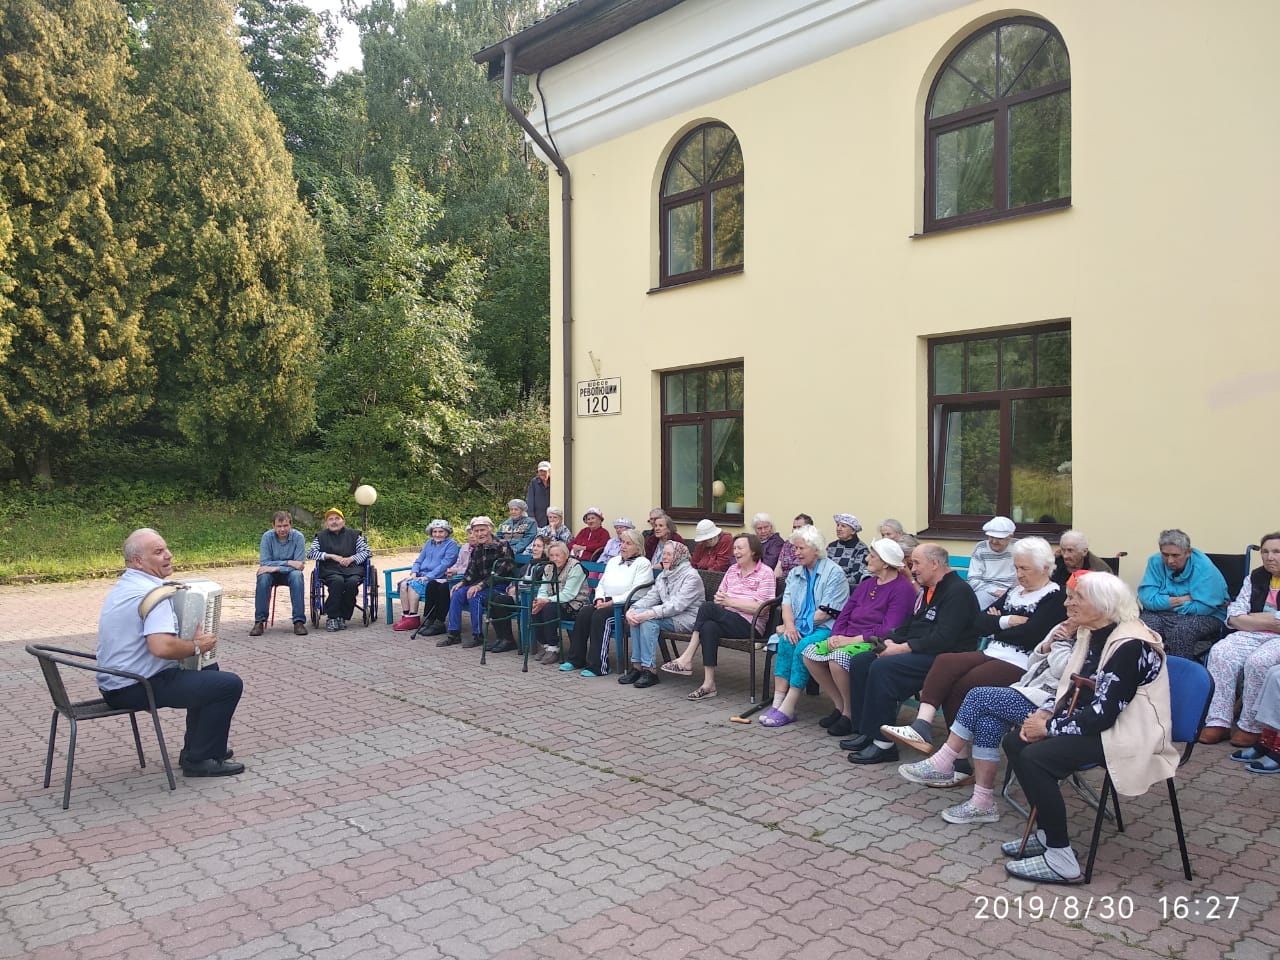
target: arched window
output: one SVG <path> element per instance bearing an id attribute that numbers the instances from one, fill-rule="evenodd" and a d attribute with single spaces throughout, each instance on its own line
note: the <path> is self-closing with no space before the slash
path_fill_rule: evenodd
<path id="1" fill-rule="evenodd" d="M 925 231 L 941 229 L 1070 205 L 1071 195 L 1070 71 L 1068 53 L 1056 28 L 1042 20 L 1016 17 L 988 25 L 961 44 L 946 60 L 934 81 L 927 103 L 925 126 L 926 162 Z"/>
<path id="2" fill-rule="evenodd" d="M 743 263 L 743 160 L 737 137 L 728 127 L 719 123 L 708 123 L 694 129 L 681 140 L 672 152 L 663 175 L 660 200 L 660 239 L 661 261 L 660 285 L 665 286 L 741 270 Z"/>

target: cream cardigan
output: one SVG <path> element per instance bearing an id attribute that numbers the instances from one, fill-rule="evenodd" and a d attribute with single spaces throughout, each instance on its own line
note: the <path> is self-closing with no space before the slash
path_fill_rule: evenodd
<path id="1" fill-rule="evenodd" d="M 1105 665 L 1121 643 L 1133 639 L 1141 640 L 1158 653 L 1162 663 L 1160 672 L 1154 680 L 1138 687 L 1134 698 L 1118 716 L 1113 726 L 1103 731 L 1101 735 L 1107 769 L 1117 792 L 1125 796 L 1141 796 L 1152 786 L 1173 776 L 1178 766 L 1178 754 L 1171 742 L 1171 701 L 1166 657 L 1161 637 L 1136 619 L 1119 623 L 1104 644 L 1099 661 L 1099 668 Z M 1058 684 L 1058 701 L 1069 692 L 1072 685 L 1070 677 L 1083 665 L 1090 642 L 1090 630 L 1080 628 L 1076 643 Z"/>

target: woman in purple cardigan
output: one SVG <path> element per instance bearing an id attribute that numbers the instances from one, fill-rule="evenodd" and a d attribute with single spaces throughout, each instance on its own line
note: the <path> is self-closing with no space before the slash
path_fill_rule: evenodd
<path id="1" fill-rule="evenodd" d="M 884 538 L 871 543 L 868 557 L 868 576 L 858 584 L 840 613 L 825 644 L 813 644 L 802 651 L 806 666 L 823 691 L 833 702 L 834 710 L 819 723 L 833 736 L 847 736 L 853 731 L 849 693 L 848 667 L 853 654 L 845 647 L 883 636 L 910 619 L 916 594 L 915 584 L 905 571 L 905 558 L 901 547 L 892 539 Z"/>

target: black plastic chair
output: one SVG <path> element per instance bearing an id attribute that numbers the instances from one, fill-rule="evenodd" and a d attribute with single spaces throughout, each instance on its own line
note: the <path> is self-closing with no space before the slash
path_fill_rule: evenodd
<path id="1" fill-rule="evenodd" d="M 151 715 L 170 791 L 177 788 L 160 725 L 153 691 L 149 680 L 134 673 L 106 668 L 99 665 L 95 656 L 85 652 L 45 645 L 26 645 L 26 650 L 38 659 L 54 705 L 51 722 L 43 787 L 49 788 L 59 714 L 68 718 L 71 727 L 62 805 L 64 810 L 69 807 L 78 722 L 122 715 L 129 715 L 140 767 L 146 767 L 136 716 L 140 709 L 114 709 L 101 697 L 92 700 L 72 701 L 59 670 L 60 666 L 97 673 L 105 673 L 142 683 L 147 695 L 148 707 L 144 710 Z"/>

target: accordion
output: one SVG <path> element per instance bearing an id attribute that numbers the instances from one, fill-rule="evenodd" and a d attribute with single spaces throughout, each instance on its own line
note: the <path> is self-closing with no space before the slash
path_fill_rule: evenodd
<path id="1" fill-rule="evenodd" d="M 166 599 L 171 599 L 176 617 L 178 635 L 185 640 L 192 640 L 200 628 L 207 634 L 216 635 L 219 627 L 223 590 L 222 586 L 208 579 L 194 579 L 185 581 L 169 581 L 150 591 L 139 606 L 139 613 L 143 620 L 156 605 Z M 195 670 L 202 669 L 217 661 L 216 648 L 197 656 L 195 655 L 179 660 L 180 669 Z"/>

